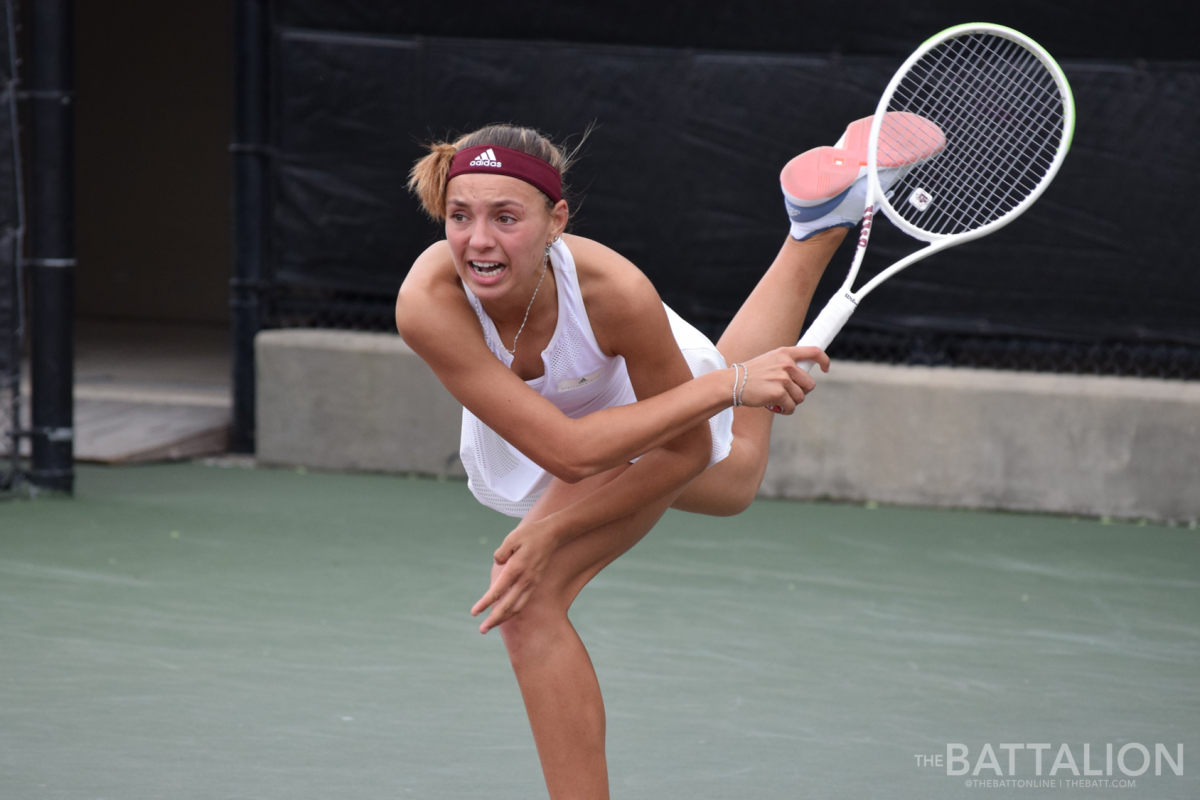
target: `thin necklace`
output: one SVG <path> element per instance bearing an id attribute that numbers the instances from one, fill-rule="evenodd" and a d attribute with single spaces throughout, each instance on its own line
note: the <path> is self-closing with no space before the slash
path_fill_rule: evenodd
<path id="1" fill-rule="evenodd" d="M 515 356 L 518 339 L 525 326 L 534 301 L 544 279 L 548 266 L 550 247 L 548 244 L 544 256 L 543 271 L 527 308 L 522 322 L 514 338 L 514 345 L 511 350 L 504 346 L 502 341 L 500 342 L 502 347 L 511 355 Z"/>

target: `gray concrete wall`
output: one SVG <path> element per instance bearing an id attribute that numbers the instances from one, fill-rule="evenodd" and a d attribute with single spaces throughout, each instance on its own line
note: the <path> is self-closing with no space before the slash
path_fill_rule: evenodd
<path id="1" fill-rule="evenodd" d="M 419 357 L 396 335 L 313 330 L 262 331 L 256 339 L 257 431 L 257 458 L 262 463 L 338 469 L 425 473 L 439 475 L 465 475 L 457 458 L 461 408 Z"/>
<path id="2" fill-rule="evenodd" d="M 818 375 L 819 386 L 795 416 L 775 422 L 771 460 L 761 492 L 765 496 L 879 501 L 892 503 L 1032 510 L 1165 520 L 1200 519 L 1200 383 L 894 366 L 839 362 L 828 375 Z M 323 331 L 267 331 L 258 336 L 258 457 L 264 463 L 438 474 L 462 474 L 456 459 L 460 408 L 416 355 L 397 336 Z"/>
<path id="3" fill-rule="evenodd" d="M 771 460 L 762 489 L 764 495 L 800 498 L 824 497 L 912 504 L 1032 510 L 1188 521 L 1200 517 L 1200 384 L 1170 381 L 919 367 L 902 367 L 845 362 L 836 364 L 794 418 L 774 427 Z"/>

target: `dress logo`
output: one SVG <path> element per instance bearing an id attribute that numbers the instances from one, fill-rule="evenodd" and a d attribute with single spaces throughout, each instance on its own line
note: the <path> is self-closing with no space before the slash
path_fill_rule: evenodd
<path id="1" fill-rule="evenodd" d="M 587 375 L 577 378 L 570 378 L 559 381 L 557 385 L 558 391 L 561 393 L 577 389 L 595 382 L 604 372 L 604 367 Z"/>

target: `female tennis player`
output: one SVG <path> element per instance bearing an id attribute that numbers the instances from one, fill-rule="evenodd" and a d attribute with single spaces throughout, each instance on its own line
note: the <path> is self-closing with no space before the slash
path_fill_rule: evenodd
<path id="1" fill-rule="evenodd" d="M 810 358 L 828 370 L 828 357 L 816 348 L 788 346 L 797 341 L 814 289 L 836 247 L 865 212 L 865 135 L 800 155 L 784 168 L 782 179 L 792 229 L 781 250 L 716 345 L 666 307 L 645 275 L 618 253 L 588 238 L 564 234 L 570 212 L 562 187 L 572 156 L 532 129 L 495 124 L 448 143 L 435 143 L 412 170 L 410 185 L 431 217 L 444 222 L 446 236 L 418 257 L 398 294 L 397 321 L 400 333 L 464 407 L 461 452 L 471 491 L 484 504 L 521 520 L 494 553 L 490 587 L 472 610 L 473 616 L 492 608 L 479 631 L 499 627 L 523 696 L 551 798 L 608 798 L 604 708 L 593 666 L 567 615 L 574 598 L 597 573 L 645 536 L 669 507 L 712 515 L 735 515 L 749 506 L 765 473 L 774 414 L 791 414 L 815 383 L 795 362 Z"/>

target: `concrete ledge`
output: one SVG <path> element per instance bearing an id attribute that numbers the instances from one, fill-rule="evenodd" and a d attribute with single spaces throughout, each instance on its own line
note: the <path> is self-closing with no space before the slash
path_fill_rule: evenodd
<path id="1" fill-rule="evenodd" d="M 256 339 L 256 370 L 257 458 L 264 463 L 338 469 L 425 473 L 464 476 L 458 455 L 461 408 L 419 357 L 396 335 L 313 330 L 277 330 L 261 332 Z"/>
<path id="2" fill-rule="evenodd" d="M 771 462 L 760 494 L 777 497 L 867 500 L 909 504 L 1046 511 L 1161 520 L 1200 519 L 1200 384 L 1153 380 L 893 366 L 839 362 L 830 374 L 818 376 L 819 386 L 794 417 L 775 421 Z M 303 330 L 266 331 L 257 338 L 258 388 L 258 457 L 262 462 L 332 468 L 462 475 L 457 455 L 461 408 L 399 337 L 392 335 Z"/>
<path id="3" fill-rule="evenodd" d="M 1200 384 L 1157 380 L 880 365 L 840 362 L 825 376 L 794 418 L 775 424 L 771 460 L 762 489 L 764 495 L 797 498 L 825 497 L 912 504 L 1047 511 L 1169 520 L 1193 520 L 1200 517 Z"/>

